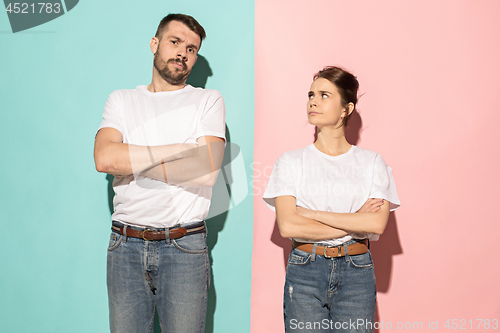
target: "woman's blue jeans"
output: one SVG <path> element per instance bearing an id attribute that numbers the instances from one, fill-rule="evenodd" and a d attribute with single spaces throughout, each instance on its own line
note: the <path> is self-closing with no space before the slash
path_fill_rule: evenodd
<path id="1" fill-rule="evenodd" d="M 285 329 L 286 333 L 297 332 L 325 333 L 330 332 L 373 332 L 374 319 L 376 300 L 376 289 L 373 262 L 369 250 L 366 254 L 333 258 L 327 258 L 321 255 L 309 253 L 293 248 L 288 259 L 284 297 L 284 309 Z M 344 244 L 347 251 L 347 245 L 354 241 Z"/>
<path id="2" fill-rule="evenodd" d="M 142 239 L 127 237 L 112 231 L 108 248 L 107 269 L 107 278 L 111 333 L 144 333 L 152 331 L 154 320 L 155 306 L 159 316 L 159 320 L 163 333 L 203 333 L 205 329 L 207 294 L 209 284 L 210 268 L 205 233 L 189 235 L 174 240 L 148 241 Z"/>

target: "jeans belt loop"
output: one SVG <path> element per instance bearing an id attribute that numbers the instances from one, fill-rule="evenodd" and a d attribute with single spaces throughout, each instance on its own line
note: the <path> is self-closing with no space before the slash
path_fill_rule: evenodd
<path id="1" fill-rule="evenodd" d="M 171 242 L 169 237 L 170 229 L 171 228 L 165 228 L 165 241 L 167 245 L 170 245 Z"/>
<path id="2" fill-rule="evenodd" d="M 316 243 L 314 243 L 312 254 L 311 259 L 311 261 L 315 261 L 317 246 L 319 245 Z"/>
<path id="3" fill-rule="evenodd" d="M 123 227 L 123 234 L 122 232 L 123 238 L 123 242 L 126 242 L 127 240 L 127 226 L 126 223 Z"/>
<path id="4" fill-rule="evenodd" d="M 348 255 L 349 257 L 348 250 L 348 245 L 346 244 L 347 242 L 343 244 L 345 252 L 345 259 L 347 263 L 348 260 Z M 341 246 L 339 246 L 339 252 L 341 252 Z"/>

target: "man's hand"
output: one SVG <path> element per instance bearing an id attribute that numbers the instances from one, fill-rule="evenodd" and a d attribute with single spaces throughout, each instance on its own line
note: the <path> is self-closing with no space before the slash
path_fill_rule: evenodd
<path id="1" fill-rule="evenodd" d="M 182 186 L 201 187 L 212 187 L 215 183 L 222 164 L 224 154 L 225 142 L 224 138 L 209 136 L 204 136 L 197 140 L 198 144 L 196 149 L 191 149 L 190 153 L 183 152 L 185 158 L 179 158 L 169 161 L 165 161 L 155 164 L 151 167 L 146 169 L 139 174 L 138 178 L 145 177 L 161 181 L 170 184 Z"/>

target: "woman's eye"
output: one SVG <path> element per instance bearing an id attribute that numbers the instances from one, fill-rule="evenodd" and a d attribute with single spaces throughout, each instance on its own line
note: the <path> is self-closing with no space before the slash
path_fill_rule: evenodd
<path id="1" fill-rule="evenodd" d="M 326 94 L 322 94 L 322 98 L 326 98 L 329 96 Z"/>
<path id="2" fill-rule="evenodd" d="M 313 97 L 313 95 L 311 94 L 307 96 L 309 97 L 307 98 L 312 99 Z"/>

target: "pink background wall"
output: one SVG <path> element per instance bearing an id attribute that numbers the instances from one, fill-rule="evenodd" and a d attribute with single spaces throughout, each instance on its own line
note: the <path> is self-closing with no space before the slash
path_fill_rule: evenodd
<path id="1" fill-rule="evenodd" d="M 480 319 L 500 319 L 499 258 L 495 256 L 499 230 L 498 196 L 500 161 L 500 111 L 500 19 L 500 2 L 496 0 L 388 0 L 366 1 L 322 0 L 256 0 L 255 68 L 256 72 L 254 195 L 255 193 L 251 333 L 282 332 L 282 296 L 286 257 L 291 241 L 282 239 L 275 226 L 275 215 L 264 204 L 262 197 L 273 163 L 284 151 L 303 147 L 313 141 L 313 127 L 307 124 L 305 109 L 307 94 L 313 74 L 325 65 L 340 65 L 352 71 L 359 78 L 362 97 L 358 107 L 360 118 L 352 124 L 360 126 L 358 146 L 379 152 L 393 169 L 402 206 L 391 217 L 385 234 L 372 247 L 376 268 L 378 296 L 377 321 L 391 324 L 421 322 L 423 330 L 427 332 L 429 323 L 438 320 L 439 330 L 443 332 L 446 319 L 463 319 L 476 330 Z"/>

